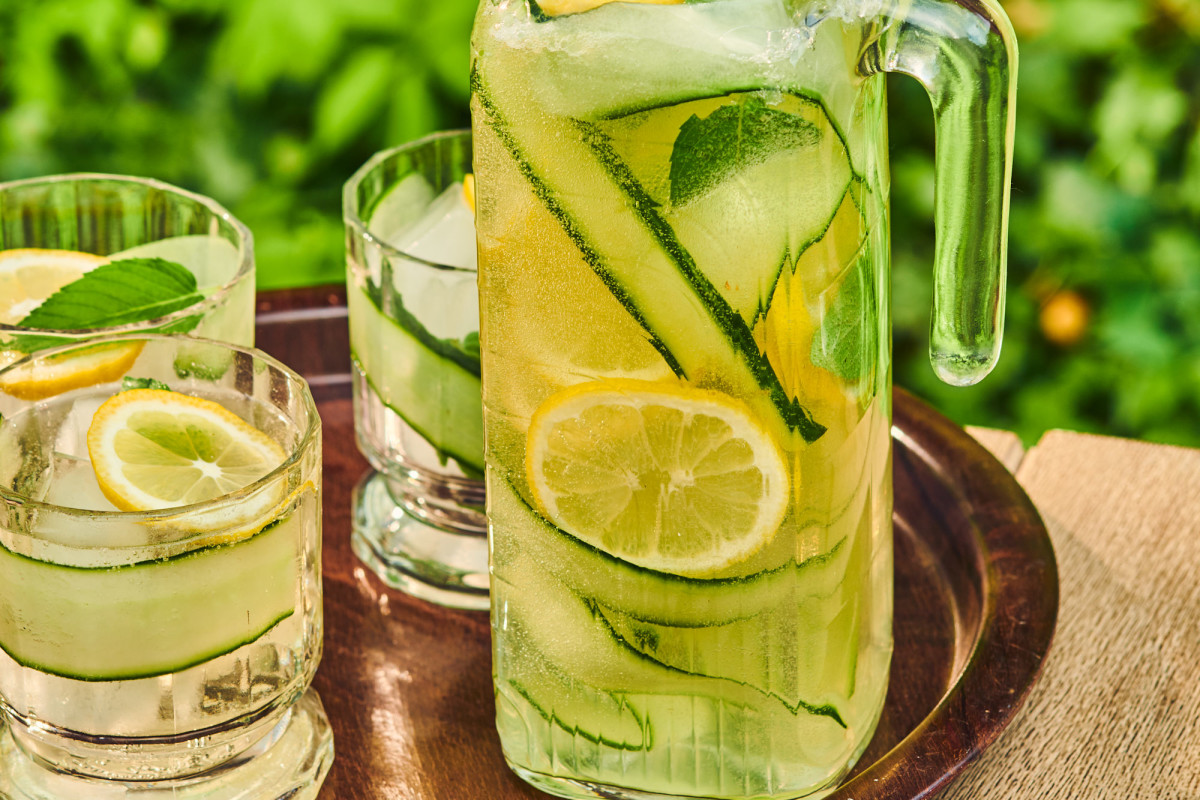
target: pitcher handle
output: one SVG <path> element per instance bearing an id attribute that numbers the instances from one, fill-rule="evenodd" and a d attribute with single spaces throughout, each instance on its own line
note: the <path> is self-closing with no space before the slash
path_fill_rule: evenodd
<path id="1" fill-rule="evenodd" d="M 934 297 L 929 350 L 934 371 L 947 383 L 961 386 L 976 383 L 990 372 L 1000 352 L 1004 312 L 1008 217 L 1013 144 L 1017 58 L 1016 41 L 1008 17 L 994 0 L 900 0 L 882 14 L 878 35 L 859 63 L 862 73 L 895 72 L 915 77 L 927 90 L 934 111 L 936 140 Z"/>

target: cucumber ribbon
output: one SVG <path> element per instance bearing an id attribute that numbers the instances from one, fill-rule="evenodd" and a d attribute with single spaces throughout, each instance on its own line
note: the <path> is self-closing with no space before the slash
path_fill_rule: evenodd
<path id="1" fill-rule="evenodd" d="M 759 349 L 748 326 L 702 272 L 650 197 L 598 127 L 584 121 L 532 118 L 525 97 L 510 89 L 512 103 L 503 103 L 504 92 L 485 79 L 476 64 L 471 75 L 472 90 L 493 131 L 539 199 L 582 254 L 583 259 L 646 332 L 671 369 L 684 380 L 714 371 L 739 386 L 752 388 L 769 399 L 764 403 L 750 402 L 811 444 L 827 431 L 797 399 L 788 395 L 764 354 Z M 554 189 L 558 161 L 576 171 L 574 177 L 590 182 L 587 189 L 572 194 Z M 655 263 L 625 266 L 614 248 L 639 246 Z M 521 144 L 528 138 L 546 138 L 562 150 L 552 158 L 536 159 L 537 150 Z M 602 237 L 588 234 L 604 227 L 598 220 L 607 220 L 611 229 Z M 581 174 L 587 161 L 599 165 L 599 173 Z M 620 217 L 632 211 L 634 225 Z"/>

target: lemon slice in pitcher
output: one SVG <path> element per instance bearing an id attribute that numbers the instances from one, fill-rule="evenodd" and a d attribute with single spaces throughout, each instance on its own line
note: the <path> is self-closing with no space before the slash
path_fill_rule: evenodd
<path id="1" fill-rule="evenodd" d="M 607 4 L 616 0 L 540 0 L 539 5 L 543 13 L 549 16 L 559 16 L 587 11 Z M 675 4 L 681 4 L 685 0 L 620 0 L 623 2 L 634 3 L 668 5 Z"/>
<path id="2" fill-rule="evenodd" d="M 203 503 L 243 489 L 272 472 L 287 458 L 282 448 L 271 437 L 213 401 L 166 390 L 140 389 L 118 393 L 102 404 L 93 417 L 87 436 L 88 453 L 101 491 L 117 508 L 127 511 L 151 511 Z M 238 529 L 270 521 L 270 512 L 278 506 L 283 486 L 256 493 L 225 513 L 188 518 L 189 526 L 203 530 Z"/>
<path id="3" fill-rule="evenodd" d="M 788 475 L 778 446 L 742 402 L 718 392 L 693 388 L 677 382 L 616 379 L 575 385 L 550 397 L 534 412 L 527 438 L 527 476 L 539 507 L 552 522 L 582 540 L 614 556 L 649 569 L 683 575 L 712 574 L 752 556 L 773 538 L 788 505 Z"/>

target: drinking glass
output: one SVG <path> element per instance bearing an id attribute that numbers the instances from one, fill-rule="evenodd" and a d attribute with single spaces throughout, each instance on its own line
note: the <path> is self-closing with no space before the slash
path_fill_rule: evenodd
<path id="1" fill-rule="evenodd" d="M 0 370 L 0 707 L 8 730 L 0 730 L 0 797 L 22 800 L 95 797 L 245 800 L 314 797 L 332 761 L 332 735 L 319 698 L 309 686 L 322 653 L 321 522 L 321 424 L 305 380 L 273 358 L 254 350 L 189 337 L 125 334 L 41 351 Z M 100 405 L 127 388 L 158 388 L 142 395 L 178 397 L 161 389 L 212 401 L 268 438 L 282 462 L 243 488 L 207 500 L 150 511 L 117 511 L 97 479 L 88 445 L 89 429 Z M 196 452 L 195 469 L 236 468 L 227 439 L 207 438 L 187 419 L 170 452 Z M 24 399 L 21 386 L 65 371 L 74 373 L 73 387 L 35 400 Z M 129 425 L 160 424 L 150 410 Z"/>
<path id="2" fill-rule="evenodd" d="M 473 209 L 470 197 L 471 143 L 467 130 L 439 133 L 374 155 L 346 184 L 342 203 L 346 226 L 349 329 L 354 379 L 354 408 L 358 446 L 373 468 L 354 491 L 354 550 L 386 583 L 422 598 L 449 606 L 480 609 L 488 607 L 488 562 L 483 477 L 483 447 Z"/>
<path id="3" fill-rule="evenodd" d="M 11 361 L 17 353 L 110 333 L 141 331 L 181 332 L 247 346 L 254 345 L 255 268 L 251 232 L 218 203 L 206 197 L 152 179 L 106 174 L 68 174 L 0 183 L 0 358 Z M 159 317 L 136 322 L 115 322 L 93 328 L 73 325 L 50 329 L 20 324 L 48 294 L 109 261 L 159 258 L 182 266 L 195 277 L 195 299 L 180 308 L 173 308 Z"/>
<path id="4" fill-rule="evenodd" d="M 885 70 L 915 75 L 931 93 L 937 130 L 937 251 L 931 357 L 941 377 L 956 385 L 979 380 L 995 362 L 1000 342 L 1015 60 L 1009 24 L 997 4 L 923 0 L 741 0 L 614 2 L 482 0 L 475 23 L 471 72 L 488 512 L 491 536 L 493 668 L 500 742 L 511 768 L 538 788 L 567 797 L 799 798 L 828 793 L 865 750 L 880 717 L 888 684 L 892 644 L 891 339 Z"/>

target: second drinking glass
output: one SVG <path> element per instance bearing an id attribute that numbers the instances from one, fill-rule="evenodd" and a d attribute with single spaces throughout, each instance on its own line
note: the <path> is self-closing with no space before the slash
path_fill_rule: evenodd
<path id="1" fill-rule="evenodd" d="M 469 131 L 440 133 L 375 155 L 347 182 L 342 203 L 347 234 L 347 274 L 356 428 L 359 448 L 374 468 L 354 492 L 354 551 L 388 584 L 422 598 L 450 606 L 481 609 L 488 608 L 488 561 L 483 479 L 483 444 L 473 208 L 470 194 L 471 142 Z"/>

